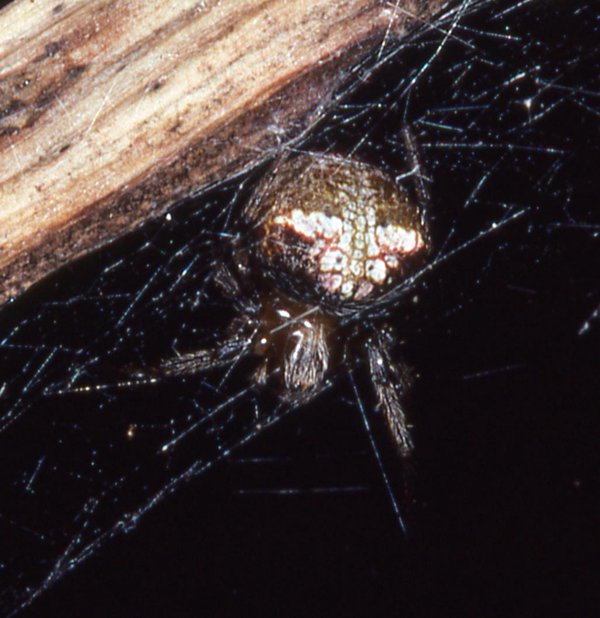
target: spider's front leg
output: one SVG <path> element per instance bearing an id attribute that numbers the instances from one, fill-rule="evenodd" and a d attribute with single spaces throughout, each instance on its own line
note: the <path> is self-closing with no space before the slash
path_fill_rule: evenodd
<path id="1" fill-rule="evenodd" d="M 225 297 L 233 301 L 239 316 L 232 321 L 228 328 L 225 337 L 217 341 L 210 348 L 204 348 L 165 359 L 160 363 L 159 369 L 162 375 L 171 376 L 191 375 L 230 364 L 240 358 L 250 353 L 258 329 L 256 323 L 257 305 L 249 295 L 245 294 L 236 272 L 222 262 L 216 269 L 212 278 L 217 287 Z M 239 268 L 246 268 L 242 255 L 239 259 Z"/>
<path id="2" fill-rule="evenodd" d="M 287 392 L 294 396 L 312 396 L 319 391 L 324 382 L 329 363 L 329 352 L 326 340 L 326 329 L 322 322 L 317 319 L 305 319 L 290 329 L 284 352 L 284 382 Z"/>
<path id="3" fill-rule="evenodd" d="M 423 166 L 421 165 L 420 156 L 416 141 L 409 127 L 405 125 L 402 130 L 402 137 L 407 158 L 410 164 L 411 168 L 407 175 L 413 178 L 413 187 L 417 200 L 421 207 L 423 217 L 424 209 L 431 202 L 429 185 L 431 180 L 425 176 L 423 172 Z M 422 224 L 425 225 L 425 223 L 422 219 Z"/>
<path id="4" fill-rule="evenodd" d="M 389 428 L 402 457 L 408 457 L 411 453 L 413 446 L 403 405 L 403 399 L 412 384 L 409 371 L 405 365 L 394 362 L 391 355 L 391 348 L 395 340 L 389 329 L 383 329 L 368 338 L 366 345 L 371 378 L 378 402 L 378 407 L 382 410 Z"/>
<path id="5" fill-rule="evenodd" d="M 258 335 L 255 352 L 264 358 L 255 373 L 255 383 L 264 386 L 272 377 L 279 381 L 280 395 L 282 400 L 293 406 L 303 405 L 314 398 L 327 386 L 326 375 L 330 361 L 330 355 L 327 343 L 328 327 L 321 314 L 308 317 L 292 317 L 287 310 L 282 310 L 282 317 L 287 316 L 286 321 Z"/>
<path id="6" fill-rule="evenodd" d="M 229 335 L 225 338 L 214 343 L 212 347 L 200 349 L 163 360 L 160 364 L 160 370 L 163 375 L 172 376 L 190 375 L 227 365 L 250 353 L 256 330 L 253 320 L 244 317 L 234 320 L 229 329 Z"/>

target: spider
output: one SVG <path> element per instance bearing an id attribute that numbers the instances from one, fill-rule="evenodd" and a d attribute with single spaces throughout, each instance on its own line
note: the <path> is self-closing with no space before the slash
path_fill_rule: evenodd
<path id="1" fill-rule="evenodd" d="M 242 213 L 239 233 L 219 258 L 214 281 L 238 311 L 225 334 L 214 346 L 166 358 L 159 366 L 164 376 L 179 376 L 193 374 L 229 364 L 249 354 L 259 359 L 251 380 L 258 388 L 273 384 L 280 399 L 294 406 L 307 402 L 321 393 L 334 366 L 352 366 L 358 354 L 366 359 L 378 406 L 382 411 L 394 441 L 403 457 L 409 454 L 412 444 L 402 400 L 410 385 L 410 372 L 403 363 L 394 364 L 391 353 L 396 341 L 391 325 L 363 317 L 362 313 L 385 301 L 386 293 L 421 267 L 431 247 L 426 222 L 426 196 L 422 183 L 412 193 L 387 174 L 372 165 L 351 158 L 321 153 L 289 155 L 279 160 L 256 189 Z M 405 176 L 421 179 L 415 148 L 409 133 L 404 130 L 405 144 L 414 169 Z"/>

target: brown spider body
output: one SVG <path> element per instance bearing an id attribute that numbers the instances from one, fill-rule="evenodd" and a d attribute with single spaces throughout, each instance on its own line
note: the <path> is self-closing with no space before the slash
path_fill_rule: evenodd
<path id="1" fill-rule="evenodd" d="M 379 169 L 354 160 L 331 156 L 318 158 L 310 155 L 301 155 L 281 163 L 258 190 L 247 212 L 257 240 L 254 256 L 261 268 L 277 282 L 282 282 L 286 292 L 304 301 L 308 298 L 330 312 L 341 314 L 373 302 L 385 291 L 412 272 L 422 262 L 428 246 L 426 230 L 419 209 L 415 207 L 407 192 Z"/>
<path id="2" fill-rule="evenodd" d="M 341 326 L 340 319 L 375 304 L 392 288 L 422 265 L 429 249 L 429 242 L 422 208 L 410 197 L 409 192 L 380 170 L 364 163 L 335 156 L 305 154 L 282 160 L 259 186 L 243 212 L 244 227 L 232 249 L 230 263 L 224 263 L 216 278 L 221 289 L 236 302 L 241 315 L 231 324 L 226 337 L 215 347 L 178 356 L 162 363 L 163 372 L 173 375 L 193 373 L 233 362 L 242 356 L 253 355 L 260 360 L 253 377 L 255 385 L 265 386 L 269 382 L 278 383 L 281 399 L 294 405 L 306 402 L 318 394 L 325 385 L 331 366 L 342 364 L 354 366 L 357 351 L 366 358 L 377 399 L 401 453 L 405 455 L 410 451 L 411 443 L 401 399 L 409 386 L 408 369 L 392 361 L 391 349 L 395 342 L 388 327 L 358 321 L 350 330 Z M 414 158 L 414 172 L 419 169 Z"/>

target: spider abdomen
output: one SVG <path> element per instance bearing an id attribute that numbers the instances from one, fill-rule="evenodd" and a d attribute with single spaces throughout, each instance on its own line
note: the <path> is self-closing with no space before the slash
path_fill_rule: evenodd
<path id="1" fill-rule="evenodd" d="M 257 192 L 251 211 L 258 237 L 256 253 L 259 261 L 284 290 L 300 300 L 310 300 L 339 308 L 373 301 L 397 281 L 407 276 L 427 251 L 427 235 L 419 208 L 412 202 L 407 192 L 380 170 L 364 163 L 338 157 L 302 155 L 286 161 L 278 166 L 272 175 Z"/>

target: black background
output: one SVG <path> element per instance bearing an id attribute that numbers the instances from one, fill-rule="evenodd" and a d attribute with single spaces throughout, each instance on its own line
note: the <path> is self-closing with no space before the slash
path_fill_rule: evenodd
<path id="1" fill-rule="evenodd" d="M 458 34 L 471 45 L 450 41 L 406 94 L 405 89 L 445 36 L 425 29 L 328 116 L 302 148 L 350 151 L 360 142 L 359 155 L 393 170 L 402 166 L 397 147 L 400 127 L 407 120 L 413 125 L 432 184 L 431 226 L 438 244 L 450 235 L 452 249 L 521 210 L 525 214 L 442 263 L 415 290 L 421 302 L 401 304 L 392 315 L 405 341 L 400 352 L 420 374 L 408 403 L 417 442 L 412 497 L 402 496 L 400 468 L 377 415 L 372 419 L 377 440 L 407 521 L 408 533 L 401 533 L 364 430 L 348 376 L 340 371 L 333 388 L 317 401 L 287 417 L 145 514 L 136 527 L 108 542 L 21 613 L 25 616 L 279 616 L 591 616 L 597 614 L 597 511 L 594 507 L 600 415 L 599 330 L 600 216 L 598 212 L 599 13 L 593 3 L 530 2 L 520 6 L 495 2 L 461 18 Z M 96 335 L 90 305 L 96 289 L 136 290 L 136 276 L 160 271 L 170 247 L 197 250 L 188 221 L 209 225 L 202 204 L 234 202 L 229 186 L 176 211 L 177 228 L 154 225 L 46 281 L 3 314 L 2 334 L 22 330 L 21 340 L 78 349 L 88 336 L 87 360 L 98 354 L 91 376 L 103 381 L 116 365 L 151 356 L 190 336 L 207 336 L 194 330 L 192 285 L 178 302 L 158 282 L 150 303 L 114 335 Z M 33 393 L 18 389 L 26 380 L 26 354 L 4 349 L 9 375 L 8 404 L 24 392 L 26 414 L 2 434 L 3 491 L 0 510 L 7 535 L 5 569 L 8 611 L 11 593 L 40 582 L 31 574 L 48 572 L 47 555 L 19 537 L 30 513 L 18 513 L 17 480 L 30 452 L 51 456 L 82 410 L 102 410 L 87 430 L 105 431 L 111 444 L 121 439 L 122 428 L 148 414 L 158 423 L 178 414 L 182 401 L 206 395 L 193 383 L 131 389 L 110 399 L 89 395 L 41 396 L 44 387 L 64 383 L 73 370 L 59 353 Z M 42 491 L 36 517 L 73 538 L 78 524 L 59 515 L 71 498 L 67 471 L 78 470 L 80 452 L 69 447 L 58 464 L 58 480 Z M 122 494 L 97 522 L 115 523 L 131 506 Z M 229 316 L 218 298 L 202 322 L 218 328 Z M 521 101 L 533 96 L 535 112 L 547 104 L 548 113 L 529 122 Z M 106 479 L 115 479 L 122 462 L 98 459 Z M 142 463 L 135 482 L 152 486 L 155 469 Z M 453 134 L 422 121 L 441 118 L 462 130 Z M 359 370 L 357 380 L 369 410 L 368 382 Z M 472 205 L 469 198 L 484 176 L 487 180 Z M 351 121 L 353 110 L 370 108 L 370 112 Z M 242 370 L 230 393 L 244 386 Z M 497 21 L 498 7 L 514 9 Z M 470 108 L 442 115 L 443 107 Z M 126 464 L 144 459 L 134 450 Z M 528 77 L 510 81 L 520 68 Z M 513 39 L 482 35 L 494 31 Z"/>

